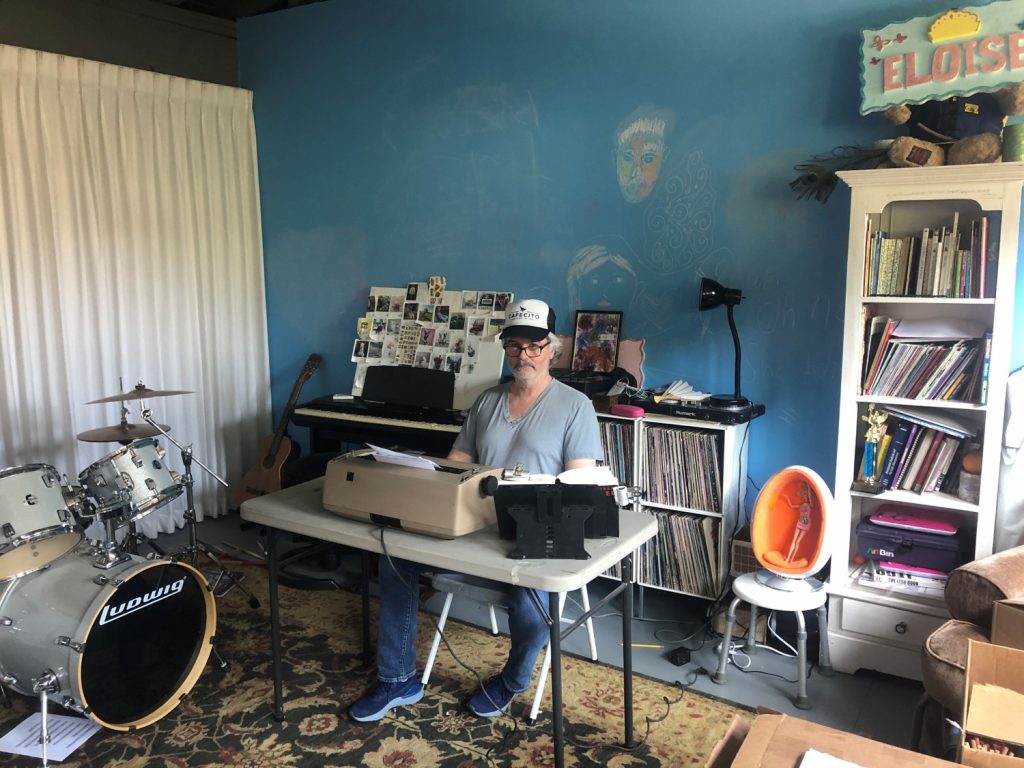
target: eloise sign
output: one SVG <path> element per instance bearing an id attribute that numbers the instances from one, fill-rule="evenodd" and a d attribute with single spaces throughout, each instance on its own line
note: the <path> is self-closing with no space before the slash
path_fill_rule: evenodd
<path id="1" fill-rule="evenodd" d="M 915 18 L 876 30 L 864 30 L 862 45 L 862 98 L 861 113 L 865 114 L 901 104 L 912 104 L 987 91 L 993 91 L 1024 80 L 1024 3 L 1019 0 L 1005 0 L 985 6 L 950 10 L 937 16 Z"/>

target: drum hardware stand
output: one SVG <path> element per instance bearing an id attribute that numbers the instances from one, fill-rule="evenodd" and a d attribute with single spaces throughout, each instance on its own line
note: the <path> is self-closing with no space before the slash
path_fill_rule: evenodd
<path id="1" fill-rule="evenodd" d="M 215 596 L 224 596 L 226 589 L 218 595 L 217 590 L 221 585 L 222 581 L 226 579 L 230 586 L 237 587 L 249 597 L 249 606 L 255 609 L 260 607 L 259 601 L 251 591 L 240 582 L 239 575 L 229 571 L 212 551 L 209 545 L 198 538 L 193 488 L 194 483 L 191 468 L 193 461 L 224 487 L 229 487 L 227 482 L 221 478 L 198 459 L 194 458 L 192 448 L 184 446 L 175 440 L 152 419 L 150 409 L 142 411 L 142 418 L 161 433 L 172 443 L 180 449 L 182 461 L 185 469 L 182 483 L 185 487 L 186 505 L 184 516 L 189 532 L 189 545 L 185 551 L 189 560 L 189 564 L 198 569 L 199 553 L 203 554 L 217 567 L 218 571 L 213 579 L 207 579 Z"/>
<path id="2" fill-rule="evenodd" d="M 33 691 L 39 695 L 41 718 L 41 725 L 40 740 L 42 752 L 41 756 L 43 768 L 48 765 L 48 755 L 47 751 L 50 738 L 48 727 L 48 694 L 58 692 L 60 688 L 57 677 L 52 670 L 46 669 L 40 678 L 33 681 Z"/>

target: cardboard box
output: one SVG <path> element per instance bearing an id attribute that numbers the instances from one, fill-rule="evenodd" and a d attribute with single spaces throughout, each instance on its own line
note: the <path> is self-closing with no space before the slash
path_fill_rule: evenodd
<path id="1" fill-rule="evenodd" d="M 1024 651 L 999 645 L 971 640 L 969 646 L 965 678 L 965 700 L 962 720 L 964 735 L 961 744 L 960 763 L 978 768 L 1024 768 L 1024 758 L 973 748 L 969 741 L 976 736 L 990 742 L 1006 745 L 1012 748 L 1024 748 Z"/>
<path id="2" fill-rule="evenodd" d="M 919 767 L 924 768 L 949 768 L 955 764 L 783 714 L 761 714 L 754 720 L 731 764 L 722 762 L 708 763 L 709 768 L 724 768 L 730 764 L 733 768 L 798 768 L 806 751 L 813 749 L 867 768 Z M 730 736 L 728 731 L 722 742 L 727 742 Z M 722 754 L 728 750 L 723 745 Z"/>
<path id="3" fill-rule="evenodd" d="M 991 641 L 996 644 L 1024 650 L 1024 599 L 1005 599 L 995 602 L 993 609 L 993 615 Z"/>

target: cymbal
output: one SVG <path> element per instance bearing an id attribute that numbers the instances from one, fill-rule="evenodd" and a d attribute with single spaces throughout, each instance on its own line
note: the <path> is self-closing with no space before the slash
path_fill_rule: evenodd
<path id="1" fill-rule="evenodd" d="M 157 428 L 149 424 L 143 424 L 121 423 L 121 424 L 89 430 L 78 434 L 77 438 L 82 441 L 93 442 L 130 442 L 134 440 L 162 434 Z M 166 425 L 158 425 L 165 431 L 169 431 L 170 427 Z"/>
<path id="2" fill-rule="evenodd" d="M 193 391 L 175 390 L 156 390 L 150 389 L 140 384 L 127 392 L 114 395 L 88 402 L 87 404 L 96 404 L 117 402 L 121 401 L 139 399 L 145 399 L 186 394 L 191 394 Z"/>

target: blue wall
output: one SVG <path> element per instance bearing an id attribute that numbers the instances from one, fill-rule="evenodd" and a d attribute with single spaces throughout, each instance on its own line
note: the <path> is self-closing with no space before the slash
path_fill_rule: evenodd
<path id="1" fill-rule="evenodd" d="M 593 308 L 603 299 L 624 312 L 624 336 L 645 339 L 647 384 L 686 379 L 699 389 L 724 393 L 732 390 L 732 345 L 724 310 L 697 313 L 697 288 L 702 274 L 743 290 L 745 298 L 735 313 L 743 348 L 743 393 L 768 407 L 750 433 L 750 478 L 758 485 L 783 465 L 804 463 L 833 482 L 849 196 L 842 184 L 827 205 L 798 200 L 788 187 L 796 164 L 840 144 L 865 143 L 896 134 L 876 116 L 859 116 L 859 30 L 950 8 L 948 0 L 859 0 L 696 3 L 679 0 L 334 0 L 239 21 L 240 83 L 254 92 L 264 233 L 274 403 L 279 414 L 305 357 L 314 350 L 325 357 L 320 373 L 305 386 L 304 398 L 350 389 L 353 330 L 371 285 L 397 286 L 443 273 L 452 287 L 505 290 L 551 302 L 568 334 L 574 308 Z M 648 196 L 631 200 L 620 190 L 614 159 L 617 130 L 627 117 L 644 108 L 668 119 L 662 170 Z M 598 243 L 622 256 L 571 286 L 575 255 Z"/>

